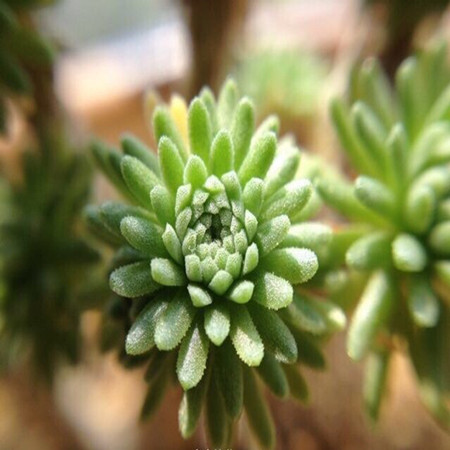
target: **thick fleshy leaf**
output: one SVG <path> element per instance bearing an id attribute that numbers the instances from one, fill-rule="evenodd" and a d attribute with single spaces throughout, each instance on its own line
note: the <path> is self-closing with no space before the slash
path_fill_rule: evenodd
<path id="1" fill-rule="evenodd" d="M 360 201 L 366 206 L 382 216 L 387 216 L 395 220 L 396 220 L 398 213 L 398 209 L 396 205 L 395 199 L 392 193 L 385 185 L 374 179 L 366 176 L 359 176 L 355 183 L 355 194 Z"/>
<path id="2" fill-rule="evenodd" d="M 309 249 L 289 248 L 282 248 L 273 251 L 261 261 L 261 267 L 270 272 L 288 281 L 293 284 L 297 284 L 306 282 L 314 276 L 318 269 L 318 262 L 316 254 Z"/>
<path id="3" fill-rule="evenodd" d="M 184 164 L 182 159 L 179 154 L 175 145 L 168 137 L 162 137 L 159 142 L 158 151 L 159 156 L 161 173 L 166 186 L 174 194 L 175 194 L 179 186 L 183 185 Z"/>
<path id="4" fill-rule="evenodd" d="M 440 308 L 439 301 L 434 292 L 427 277 L 424 276 L 414 275 L 410 282 L 410 290 L 408 300 L 408 307 L 414 321 L 418 326 L 429 327 L 435 326 L 438 320 Z"/>
<path id="5" fill-rule="evenodd" d="M 225 130 L 221 130 L 215 137 L 212 143 L 211 150 L 210 168 L 210 172 L 220 177 L 224 174 L 232 170 L 233 170 L 234 162 L 233 160 L 234 156 L 233 145 L 229 133 Z"/>
<path id="6" fill-rule="evenodd" d="M 346 254 L 346 261 L 349 266 L 358 270 L 371 270 L 389 265 L 391 260 L 390 256 L 391 252 L 390 242 L 391 242 L 390 236 L 383 232 L 375 232 L 362 237 L 354 242 L 348 250 Z"/>
<path id="7" fill-rule="evenodd" d="M 206 309 L 204 319 L 204 325 L 205 331 L 210 340 L 217 346 L 221 346 L 224 341 L 228 336 L 230 331 L 230 315 L 227 306 L 223 303 L 216 302 Z"/>
<path id="8" fill-rule="evenodd" d="M 224 396 L 220 391 L 215 377 L 213 376 L 210 381 L 207 395 L 206 404 L 205 419 L 208 439 L 214 449 L 215 448 L 220 449 L 228 447 L 228 443 L 230 439 L 230 433 L 231 431 L 229 421 L 226 414 L 226 410 L 224 402 Z"/>
<path id="9" fill-rule="evenodd" d="M 266 255 L 281 243 L 289 232 L 290 224 L 290 220 L 286 215 L 282 215 L 268 221 L 259 226 L 255 239 L 262 257 Z"/>
<path id="10" fill-rule="evenodd" d="M 160 172 L 158 160 L 156 154 L 141 141 L 134 136 L 126 133 L 121 137 L 121 144 L 124 154 L 131 156 L 138 159 L 142 163 L 146 165 L 156 176 L 159 176 Z"/>
<path id="11" fill-rule="evenodd" d="M 258 366 L 263 358 L 264 352 L 264 346 L 260 336 L 245 305 L 237 305 L 230 310 L 231 322 L 230 337 L 238 355 L 243 362 L 249 366 Z"/>
<path id="12" fill-rule="evenodd" d="M 170 372 L 171 366 L 165 362 L 163 367 L 151 382 L 141 410 L 141 419 L 148 419 L 156 412 L 162 401 L 170 381 Z"/>
<path id="13" fill-rule="evenodd" d="M 179 407 L 178 416 L 179 428 L 183 438 L 187 439 L 194 434 L 199 420 L 208 383 L 205 376 L 197 386 L 184 392 L 182 400 Z"/>
<path id="14" fill-rule="evenodd" d="M 339 307 L 333 303 L 327 300 L 319 299 L 311 298 L 308 299 L 313 308 L 321 314 L 327 325 L 327 332 L 331 333 L 343 330 L 346 326 L 347 321 L 346 316 L 343 310 Z"/>
<path id="15" fill-rule="evenodd" d="M 325 358 L 319 347 L 319 344 L 316 344 L 311 335 L 306 334 L 306 333 L 296 329 L 292 328 L 291 332 L 297 344 L 298 356 L 298 361 L 302 364 L 306 365 L 316 370 L 322 370 L 326 368 Z"/>
<path id="16" fill-rule="evenodd" d="M 287 184 L 280 189 L 267 200 L 264 205 L 264 209 L 261 215 L 261 221 L 265 221 L 284 214 L 291 218 L 298 214 L 306 204 L 311 197 L 312 191 L 311 181 L 304 179 L 299 180 L 295 180 Z"/>
<path id="17" fill-rule="evenodd" d="M 233 281 L 232 277 L 229 273 L 224 270 L 219 270 L 213 277 L 211 281 L 208 286 L 212 291 L 219 295 L 223 295 L 228 289 L 231 285 Z"/>
<path id="18" fill-rule="evenodd" d="M 247 249 L 245 253 L 243 271 L 243 275 L 245 275 L 251 272 L 258 266 L 259 260 L 259 251 L 257 245 L 253 242 Z"/>
<path id="19" fill-rule="evenodd" d="M 228 298 L 236 303 L 240 304 L 244 304 L 250 301 L 253 295 L 254 289 L 254 284 L 247 280 L 242 280 L 234 285 L 228 294 Z"/>
<path id="20" fill-rule="evenodd" d="M 294 294 L 294 301 L 283 313 L 294 327 L 298 327 L 302 330 L 309 332 L 315 335 L 319 335 L 325 333 L 327 330 L 327 324 L 325 319 L 321 313 L 315 308 L 315 304 L 307 297 Z"/>
<path id="21" fill-rule="evenodd" d="M 236 109 L 231 126 L 231 134 L 234 150 L 234 166 L 237 171 L 239 169 L 249 149 L 255 125 L 255 114 L 252 102 L 247 98 L 240 99 L 240 101 Z"/>
<path id="22" fill-rule="evenodd" d="M 246 185 L 243 192 L 243 200 L 245 208 L 258 217 L 260 213 L 263 199 L 263 193 L 264 183 L 262 179 L 256 178 L 252 178 Z"/>
<path id="23" fill-rule="evenodd" d="M 133 298 L 154 292 L 162 286 L 152 279 L 149 261 L 143 261 L 121 267 L 113 271 L 110 276 L 110 286 L 113 291 L 119 295 L 129 298 Z"/>
<path id="24" fill-rule="evenodd" d="M 152 206 L 155 213 L 160 223 L 164 226 L 168 223 L 175 225 L 175 205 L 173 196 L 169 192 L 165 187 L 161 186 L 157 186 L 153 188 L 150 194 Z"/>
<path id="25" fill-rule="evenodd" d="M 187 161 L 187 152 L 184 145 L 182 137 L 175 125 L 175 124 L 167 108 L 158 106 L 153 115 L 153 128 L 156 141 L 159 145 L 163 138 L 169 139 L 174 145 L 176 151 L 183 161 Z"/>
<path id="26" fill-rule="evenodd" d="M 450 256 L 450 221 L 446 221 L 439 224 L 434 227 L 431 232 L 429 239 L 429 243 L 433 251 L 439 255 L 444 256 Z"/>
<path id="27" fill-rule="evenodd" d="M 275 134 L 269 132 L 253 139 L 250 149 L 239 170 L 238 175 L 243 186 L 252 178 L 260 178 L 263 180 L 272 163 L 275 155 L 277 144 L 277 140 Z"/>
<path id="28" fill-rule="evenodd" d="M 194 308 L 186 292 L 183 290 L 175 295 L 175 297 L 170 301 L 168 306 L 157 322 L 155 330 L 155 342 L 159 350 L 168 351 L 177 347 L 186 334 L 191 325 L 196 313 L 196 308 Z"/>
<path id="29" fill-rule="evenodd" d="M 171 260 L 162 258 L 154 258 L 151 262 L 151 273 L 154 280 L 162 285 L 167 286 L 182 286 L 186 285 L 186 277 L 181 267 L 179 266 Z"/>
<path id="30" fill-rule="evenodd" d="M 141 208 L 135 207 L 114 202 L 106 202 L 101 206 L 99 210 L 101 219 L 106 227 L 113 233 L 120 238 L 122 237 L 120 226 L 122 219 L 128 216 L 140 217 L 150 219 L 151 216 L 144 210 Z"/>
<path id="31" fill-rule="evenodd" d="M 407 272 L 419 272 L 423 270 L 427 263 L 427 257 L 426 250 L 418 240 L 412 235 L 404 233 L 397 236 L 392 243 L 392 255 L 394 264 L 397 269 Z"/>
<path id="32" fill-rule="evenodd" d="M 271 415 L 266 402 L 261 392 L 261 390 L 255 377 L 251 370 L 246 369 L 244 373 L 244 403 L 246 415 L 251 429 L 262 449 L 273 449 L 275 444 L 275 429 Z"/>
<path id="33" fill-rule="evenodd" d="M 167 252 L 162 239 L 162 228 L 147 220 L 139 217 L 128 216 L 121 221 L 120 228 L 122 234 L 126 239 L 130 245 L 144 254 L 150 256 L 167 256 Z"/>
<path id="34" fill-rule="evenodd" d="M 245 228 L 248 240 L 250 242 L 252 241 L 256 233 L 258 225 L 258 221 L 256 217 L 248 210 L 246 210 L 245 213 L 245 218 L 244 222 L 245 224 Z"/>
<path id="35" fill-rule="evenodd" d="M 209 156 L 212 139 L 212 134 L 210 118 L 206 107 L 200 98 L 196 98 L 192 102 L 189 108 L 188 117 L 188 122 L 189 138 L 191 150 L 192 153 L 199 156 L 206 164 L 209 160 Z"/>
<path id="36" fill-rule="evenodd" d="M 298 168 L 300 160 L 300 150 L 292 145 L 284 145 L 280 143 L 279 149 L 272 165 L 269 170 L 265 179 L 264 191 L 266 199 L 270 198 L 273 194 L 294 178 Z"/>
<path id="37" fill-rule="evenodd" d="M 160 316 L 165 310 L 167 308 L 168 302 L 161 299 L 152 299 L 149 303 L 139 314 L 128 332 L 126 339 L 126 352 L 131 355 L 138 355 L 146 352 L 152 349 L 155 345 L 154 335 L 157 322 Z"/>
<path id="38" fill-rule="evenodd" d="M 242 410 L 243 402 L 243 377 L 242 364 L 235 351 L 229 339 L 224 342 L 224 344 L 216 350 L 215 368 L 215 372 L 218 385 L 223 395 L 225 405 L 228 415 L 232 418 L 238 418 Z"/>
<path id="39" fill-rule="evenodd" d="M 189 284 L 187 288 L 193 305 L 196 307 L 203 307 L 211 304 L 212 300 L 211 296 L 208 291 L 199 286 L 194 286 L 196 285 Z"/>
<path id="40" fill-rule="evenodd" d="M 295 340 L 290 331 L 278 314 L 254 303 L 249 306 L 249 310 L 254 323 L 255 324 L 264 343 L 265 349 L 273 354 L 278 361 L 288 364 L 294 363 L 297 359 L 297 346 Z"/>
<path id="41" fill-rule="evenodd" d="M 208 176 L 207 168 L 205 164 L 199 156 L 195 155 L 191 155 L 188 160 L 184 170 L 183 180 L 185 184 L 191 184 L 194 189 L 199 188 L 204 184 Z"/>
<path id="42" fill-rule="evenodd" d="M 201 326 L 197 324 L 191 327 L 187 334 L 183 339 L 178 355 L 177 364 L 177 375 L 180 383 L 184 390 L 188 390 L 194 388 L 200 381 L 204 375 L 209 349 L 209 341 Z"/>
<path id="43" fill-rule="evenodd" d="M 178 216 L 181 212 L 183 210 L 191 204 L 193 193 L 192 185 L 188 184 L 187 185 L 183 185 L 178 188 L 176 193 L 175 206 L 175 215 Z"/>
<path id="44" fill-rule="evenodd" d="M 365 290 L 352 319 L 348 333 L 347 346 L 347 351 L 350 357 L 355 360 L 359 360 L 363 358 L 370 349 L 373 343 L 377 333 L 385 324 L 393 308 L 393 294 L 391 285 L 392 281 L 384 272 L 376 272 L 372 276 Z"/>
<path id="45" fill-rule="evenodd" d="M 331 241 L 332 237 L 332 231 L 330 227 L 324 224 L 317 222 L 307 222 L 305 223 L 295 224 L 291 226 L 288 234 L 282 243 L 282 247 L 291 247 L 306 248 L 319 252 L 327 248 Z"/>
<path id="46" fill-rule="evenodd" d="M 436 196 L 432 188 L 428 186 L 419 185 L 413 187 L 409 192 L 405 204 L 405 218 L 409 228 L 415 233 L 424 233 L 429 227 L 434 219 L 436 207 Z"/>
<path id="47" fill-rule="evenodd" d="M 160 184 L 160 181 L 153 171 L 151 170 L 143 163 L 136 158 L 129 156 L 122 157 L 121 166 L 121 172 L 127 186 L 130 191 L 139 203 L 143 206 L 151 209 L 152 207 L 150 196 L 150 192 L 156 185 Z"/>
<path id="48" fill-rule="evenodd" d="M 283 368 L 287 378 L 289 386 L 289 390 L 292 397 L 297 400 L 303 403 L 308 402 L 309 394 L 306 382 L 305 380 L 298 370 L 294 365 L 284 365 Z"/>
<path id="49" fill-rule="evenodd" d="M 286 376 L 284 372 L 280 363 L 276 359 L 276 358 L 266 351 L 264 357 L 261 363 L 257 368 L 257 370 L 260 376 L 265 383 L 274 394 L 279 397 L 284 398 L 289 394 L 289 387 Z"/>
<path id="50" fill-rule="evenodd" d="M 233 80 L 229 78 L 225 83 L 222 88 L 219 94 L 217 105 L 217 111 L 219 124 L 221 128 L 229 128 L 232 120 L 234 111 L 238 100 L 238 90 L 236 84 Z"/>
<path id="51" fill-rule="evenodd" d="M 195 254 L 185 256 L 185 271 L 187 276 L 190 281 L 198 282 L 199 283 L 203 281 L 203 277 L 201 261 L 199 257 Z"/>
<path id="52" fill-rule="evenodd" d="M 170 224 L 166 224 L 165 232 L 162 235 L 162 240 L 166 249 L 168 253 L 177 263 L 182 264 L 183 260 L 183 256 L 182 251 L 181 244 L 176 233 L 174 229 Z"/>
<path id="53" fill-rule="evenodd" d="M 270 273 L 264 273 L 259 275 L 255 280 L 255 288 L 253 296 L 254 300 L 267 308 L 277 310 L 287 306 L 293 301 L 293 289 L 291 284 L 284 279 Z"/>
<path id="54" fill-rule="evenodd" d="M 366 363 L 365 372 L 363 394 L 365 408 L 372 420 L 376 422 L 378 419 L 382 398 L 384 393 L 387 380 L 389 357 L 390 355 L 388 351 L 384 350 L 380 351 L 375 351 L 371 352 Z"/>
<path id="55" fill-rule="evenodd" d="M 84 210 L 84 219 L 88 226 L 89 230 L 93 234 L 98 238 L 114 246 L 121 245 L 124 241 L 123 236 L 119 235 L 111 230 L 105 223 L 101 215 L 99 206 L 88 205 Z"/>

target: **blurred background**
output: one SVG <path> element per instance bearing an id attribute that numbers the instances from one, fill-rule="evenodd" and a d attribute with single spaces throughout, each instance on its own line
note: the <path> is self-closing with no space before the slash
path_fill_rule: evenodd
<path id="1" fill-rule="evenodd" d="M 58 99 L 73 125 L 73 134 L 86 143 L 94 135 L 116 146 L 123 132 L 131 132 L 151 145 L 150 124 L 144 106 L 144 92 L 153 91 L 146 99 L 169 98 L 174 91 L 190 99 L 206 83 L 216 90 L 228 75 L 236 77 L 242 93 L 252 96 L 261 118 L 271 112 L 280 115 L 283 133 L 291 132 L 302 147 L 321 154 L 340 166 L 327 108 L 330 98 L 344 92 L 352 66 L 367 55 L 378 55 L 391 77 L 400 63 L 413 49 L 437 38 L 447 40 L 450 17 L 445 0 L 179 0 L 61 0 L 53 5 L 33 11 L 32 18 L 43 33 L 57 42 L 59 50 L 54 69 L 54 87 Z M 24 367 L 0 378 L 0 450 L 49 450 L 84 449 L 96 450 L 181 449 L 206 448 L 201 432 L 188 442 L 182 441 L 177 428 L 177 414 L 180 392 L 173 392 L 166 398 L 160 411 L 151 422 L 142 424 L 137 420 L 146 389 L 141 370 L 125 371 L 117 362 L 114 354 L 101 354 L 96 343 L 101 313 L 88 311 L 81 318 L 83 349 L 78 365 L 59 367 L 51 388 L 45 390 L 31 381 Z M 378 425 L 374 426 L 365 418 L 362 409 L 361 385 L 362 367 L 350 361 L 345 353 L 344 335 L 337 335 L 327 346 L 328 370 L 322 373 L 306 373 L 311 389 L 311 406 L 303 406 L 271 399 L 278 431 L 278 448 L 283 450 L 420 449 L 450 449 L 450 438 L 426 413 L 420 403 L 408 361 L 401 354 L 396 357 L 390 379 L 390 395 Z M 23 130 L 20 118 L 13 116 L 8 137 L 0 140 L 0 160 L 13 179 Z M 103 179 L 95 178 L 94 203 L 111 198 L 115 195 Z M 245 426 L 239 448 L 247 450 Z"/>

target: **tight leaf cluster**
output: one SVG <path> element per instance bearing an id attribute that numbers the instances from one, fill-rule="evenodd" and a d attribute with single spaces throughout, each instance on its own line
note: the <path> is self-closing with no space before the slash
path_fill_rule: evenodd
<path id="1" fill-rule="evenodd" d="M 158 146 L 157 157 L 136 138 L 125 136 L 122 141 L 123 155 L 100 143 L 94 144 L 94 155 L 102 170 L 131 204 L 109 202 L 97 208 L 89 208 L 86 214 L 92 229 L 100 237 L 118 248 L 110 277 L 110 287 L 118 296 L 111 314 L 123 318 L 127 332 L 125 346 L 126 353 L 148 363 L 146 378 L 150 387 L 142 414 L 148 415 L 155 410 L 173 373 L 185 392 L 179 411 L 180 432 L 187 438 L 194 432 L 202 409 L 212 445 L 222 447 L 231 440 L 232 425 L 244 409 L 251 427 L 264 447 L 271 447 L 274 442 L 272 421 L 260 389 L 261 379 L 276 396 L 285 397 L 289 394 L 302 400 L 306 400 L 307 388 L 298 368 L 298 362 L 318 368 L 325 364 L 318 347 L 319 337 L 342 326 L 338 307 L 295 293 L 293 286 L 311 280 L 318 268 L 317 255 L 309 248 L 307 235 L 314 235 L 314 224 L 297 223 L 312 194 L 312 185 L 307 179 L 295 179 L 301 153 L 288 141 L 277 143 L 278 120 L 271 116 L 255 129 L 254 108 L 249 98 L 239 99 L 235 83 L 229 79 L 216 101 L 210 89 L 205 89 L 188 106 L 176 96 L 169 106 L 157 106 L 153 116 L 154 135 Z"/>
<path id="2" fill-rule="evenodd" d="M 389 356 L 397 346 L 396 335 L 407 340 L 410 354 L 421 384 L 424 401 L 439 419 L 450 425 L 450 414 L 443 400 L 450 387 L 450 376 L 445 361 L 448 357 L 448 339 L 444 338 L 449 312 L 450 258 L 450 73 L 443 48 L 436 48 L 405 60 L 398 71 L 393 89 L 374 60 L 367 61 L 354 73 L 351 89 L 352 102 L 335 101 L 332 106 L 332 114 L 337 134 L 357 176 L 353 185 L 338 176 L 318 180 L 318 191 L 326 202 L 353 222 L 363 226 L 363 231 L 346 252 L 347 267 L 370 275 L 352 320 L 348 334 L 348 353 L 355 361 L 369 355 L 365 393 L 367 406 L 371 415 L 377 417 L 388 369 Z"/>

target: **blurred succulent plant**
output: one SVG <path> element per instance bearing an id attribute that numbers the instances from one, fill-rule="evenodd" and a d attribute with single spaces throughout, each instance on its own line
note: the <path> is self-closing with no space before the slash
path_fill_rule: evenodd
<path id="1" fill-rule="evenodd" d="M 3 185 L 4 201 L 3 208 L 7 209 L 0 219 L 0 277 L 3 287 L 0 297 L 0 362 L 4 369 L 13 367 L 18 364 L 30 362 L 37 375 L 51 381 L 57 364 L 63 359 L 72 362 L 77 359 L 79 352 L 79 338 L 80 298 L 85 292 L 92 263 L 97 260 L 97 254 L 80 238 L 79 227 L 81 210 L 86 202 L 90 187 L 90 171 L 86 160 L 81 157 L 69 154 L 60 140 L 48 138 L 40 152 L 25 153 L 23 157 L 23 179 L 15 185 Z"/>
<path id="2" fill-rule="evenodd" d="M 318 57 L 310 54 L 289 50 L 270 51 L 266 50 L 250 56 L 244 60 L 237 72 L 237 79 L 242 90 L 254 100 L 258 110 L 263 117 L 269 111 L 278 113 L 284 118 L 309 118 L 317 112 L 319 97 L 325 81 L 327 70 L 325 62 Z"/>
<path id="3" fill-rule="evenodd" d="M 348 335 L 348 353 L 355 361 L 369 355 L 365 391 L 366 405 L 371 416 L 377 418 L 387 373 L 389 358 L 393 350 L 399 347 L 397 336 L 405 339 L 418 376 L 423 400 L 438 419 L 450 426 L 450 413 L 445 403 L 450 391 L 450 382 L 448 325 L 450 294 L 450 125 L 450 73 L 444 48 L 437 48 L 406 59 L 396 74 L 395 92 L 374 60 L 368 60 L 354 74 L 351 91 L 352 103 L 351 108 L 339 99 L 332 104 L 332 114 L 337 133 L 357 177 L 354 186 L 338 176 L 319 179 L 317 187 L 323 199 L 352 222 L 366 227 L 364 234 L 351 245 L 346 254 L 348 267 L 371 275 L 354 313 Z"/>
<path id="4" fill-rule="evenodd" d="M 294 293 L 293 286 L 308 281 L 317 271 L 317 256 L 309 248 L 314 238 L 314 224 L 297 223 L 312 193 L 312 185 L 305 179 L 294 180 L 300 156 L 298 149 L 288 142 L 277 144 L 278 119 L 270 117 L 254 130 L 254 108 L 248 98 L 239 99 L 235 83 L 230 80 L 224 85 L 217 102 L 207 88 L 188 106 L 176 96 L 169 107 L 159 105 L 154 112 L 153 125 L 158 147 L 157 157 L 141 142 L 127 135 L 122 142 L 124 156 L 102 144 L 95 144 L 94 154 L 104 173 L 133 204 L 111 203 L 87 209 L 87 219 L 96 234 L 118 247 L 110 280 L 111 289 L 119 296 L 110 311 L 114 317 L 122 318 L 127 332 L 125 350 L 139 362 L 149 362 L 146 377 L 150 387 L 142 412 L 146 416 L 155 410 L 173 372 L 185 392 L 179 411 L 179 424 L 182 435 L 187 438 L 194 432 L 203 407 L 210 442 L 216 447 L 224 447 L 231 439 L 232 426 L 244 407 L 250 426 L 263 447 L 272 447 L 274 443 L 272 420 L 255 376 L 256 372 L 273 393 L 281 397 L 289 395 L 305 401 L 308 390 L 298 368 L 298 363 L 323 368 L 324 361 L 318 346 L 321 337 L 342 326 L 341 315 L 336 322 L 337 306 Z"/>
<path id="5" fill-rule="evenodd" d="M 7 110 L 6 99 L 10 96 L 27 96 L 33 93 L 33 84 L 28 71 L 36 67 L 42 68 L 50 66 L 53 59 L 53 50 L 50 43 L 30 26 L 30 20 L 29 13 L 34 9 L 52 3 L 48 0 L 0 0 L 0 133 L 5 133 L 7 125 Z"/>

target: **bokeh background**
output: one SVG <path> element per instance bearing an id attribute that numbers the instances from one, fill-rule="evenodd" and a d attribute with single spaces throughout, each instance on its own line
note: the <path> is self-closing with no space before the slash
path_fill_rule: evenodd
<path id="1" fill-rule="evenodd" d="M 320 154 L 338 165 L 346 164 L 338 158 L 327 106 L 330 98 L 345 91 L 348 75 L 357 60 L 377 54 L 390 75 L 411 50 L 438 38 L 448 40 L 450 17 L 444 0 L 216 0 L 62 0 L 53 6 L 37 11 L 34 18 L 40 29 L 57 42 L 60 50 L 55 69 L 55 89 L 78 137 L 86 142 L 94 135 L 116 146 L 123 132 L 131 132 L 151 145 L 150 125 L 143 99 L 169 98 L 174 91 L 190 98 L 206 83 L 216 90 L 229 74 L 236 78 L 242 92 L 253 97 L 261 118 L 273 111 L 281 117 L 282 133 L 292 133 L 303 148 Z M 97 342 L 101 312 L 88 312 L 82 317 L 83 351 L 81 364 L 59 368 L 52 389 L 45 389 L 31 381 L 25 368 L 0 378 L 0 450 L 62 450 L 79 449 L 102 450 L 169 450 L 207 448 L 201 431 L 189 441 L 182 441 L 177 429 L 177 409 L 181 393 L 175 391 L 166 397 L 160 411 L 152 421 L 142 424 L 138 419 L 145 388 L 141 370 L 125 371 L 117 362 L 114 354 L 100 354 Z M 450 449 L 450 438 L 426 413 L 420 403 L 409 361 L 400 354 L 394 360 L 390 380 L 390 394 L 384 405 L 380 422 L 375 426 L 366 419 L 362 410 L 361 384 L 362 366 L 351 362 L 345 354 L 344 335 L 336 335 L 327 346 L 328 370 L 322 373 L 306 373 L 311 389 L 311 405 L 300 405 L 271 399 L 276 422 L 279 450 Z M 18 118 L 12 123 L 9 139 L 0 142 L 1 163 L 15 171 L 17 153 L 11 150 L 20 142 L 23 129 Z M 93 202 L 113 197 L 114 193 L 103 178 L 96 177 Z M 240 428 L 237 449 L 252 449 L 244 423 Z"/>

